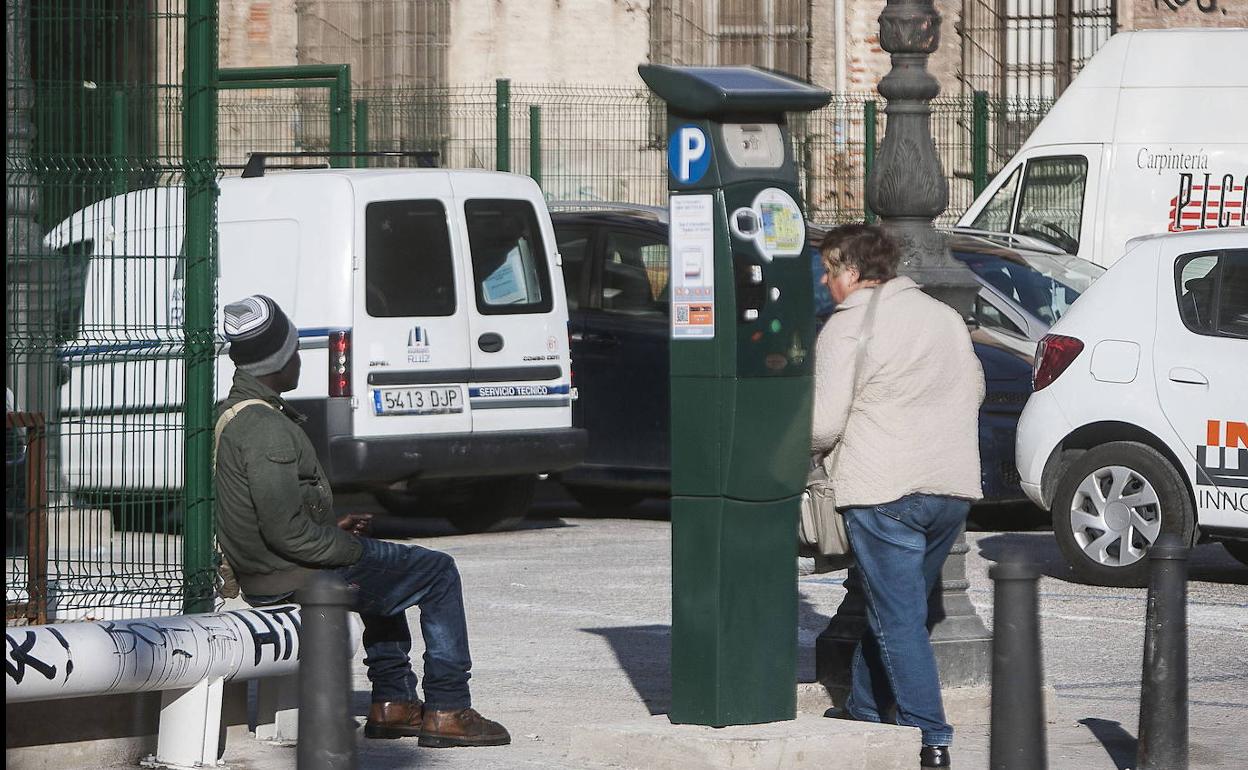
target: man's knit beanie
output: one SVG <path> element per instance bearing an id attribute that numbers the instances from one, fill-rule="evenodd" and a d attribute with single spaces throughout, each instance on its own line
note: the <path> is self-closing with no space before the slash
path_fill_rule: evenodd
<path id="1" fill-rule="evenodd" d="M 298 341 L 297 330 L 277 304 L 266 295 L 254 295 L 224 306 L 224 324 L 225 336 L 230 343 L 229 354 L 238 369 L 257 377 L 275 373 L 283 369 L 296 352 Z"/>

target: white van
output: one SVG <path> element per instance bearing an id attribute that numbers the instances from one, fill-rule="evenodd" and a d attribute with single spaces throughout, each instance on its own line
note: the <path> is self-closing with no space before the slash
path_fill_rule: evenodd
<path id="1" fill-rule="evenodd" d="M 1029 137 L 1021 150 L 1007 163 L 959 220 L 958 226 L 1035 237 L 1107 268 L 1124 252 L 1127 240 L 1139 235 L 1248 225 L 1248 68 L 1243 67 L 1248 44 L 1248 29 L 1169 29 L 1115 34 L 1092 58 Z"/>
<path id="2" fill-rule="evenodd" d="M 541 191 L 529 177 L 494 172 L 432 169 L 324 169 L 225 179 L 220 182 L 218 306 L 257 292 L 273 297 L 298 327 L 304 374 L 289 401 L 309 418 L 304 425 L 336 490 L 374 490 L 389 508 L 413 513 L 418 501 L 467 532 L 499 528 L 527 509 L 536 476 L 578 464 L 586 444 L 584 432 L 571 427 L 571 366 L 568 343 L 568 314 L 556 241 Z M 88 256 L 81 319 L 73 342 L 61 350 L 68 377 L 63 392 L 62 464 L 71 491 L 176 489 L 181 486 L 183 369 L 180 359 L 184 306 L 182 189 L 146 189 L 95 203 L 51 230 L 45 243 L 62 254 Z M 222 345 L 218 348 L 216 384 L 218 401 L 230 388 L 234 369 Z"/>

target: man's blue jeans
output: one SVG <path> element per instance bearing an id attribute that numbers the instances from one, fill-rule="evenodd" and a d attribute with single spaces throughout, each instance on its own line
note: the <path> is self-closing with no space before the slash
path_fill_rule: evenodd
<path id="1" fill-rule="evenodd" d="M 942 496 L 916 494 L 873 507 L 847 509 L 844 514 L 865 600 L 869 627 L 855 651 L 852 666 L 852 686 L 845 710 L 856 720 L 882 722 L 882 715 L 895 707 L 897 724 L 920 727 L 924 745 L 950 745 L 953 732 L 944 715 L 936 661 L 928 634 L 929 597 L 939 586 L 942 566 L 968 515 L 970 502 Z"/>
<path id="2" fill-rule="evenodd" d="M 355 564 L 335 570 L 355 594 L 354 608 L 361 616 L 364 626 L 365 663 L 372 686 L 372 702 L 417 700 L 417 680 L 410 663 L 412 640 L 405 610 L 418 605 L 424 646 L 424 694 L 427 707 L 434 710 L 456 710 L 471 706 L 468 683 L 471 665 L 460 576 L 451 555 L 421 547 L 362 538 L 364 553 Z"/>

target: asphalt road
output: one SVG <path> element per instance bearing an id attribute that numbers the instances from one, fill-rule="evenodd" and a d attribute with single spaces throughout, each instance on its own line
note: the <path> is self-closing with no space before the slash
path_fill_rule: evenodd
<path id="1" fill-rule="evenodd" d="M 430 767 L 483 769 L 610 767 L 569 753 L 570 739 L 579 726 L 619 723 L 664 714 L 670 700 L 670 531 L 664 503 L 645 503 L 628 519 L 594 517 L 556 494 L 541 500 L 534 515 L 518 532 L 456 536 L 444 521 L 379 518 L 378 535 L 447 551 L 456 557 L 464 580 L 474 663 L 472 686 L 476 708 L 510 728 L 514 745 L 498 749 L 419 750 L 414 740 L 360 742 L 360 768 Z M 990 628 L 992 589 L 987 567 L 1009 549 L 1022 549 L 1041 566 L 1042 643 L 1046 678 L 1057 692 L 1048 727 L 1049 766 L 1055 770 L 1123 770 L 1134 767 L 1143 637 L 1144 590 L 1089 587 L 1072 582 L 1050 533 L 1033 527 L 1028 531 L 976 531 L 969 534 L 968 574 L 971 600 Z M 1194 770 L 1243 767 L 1248 756 L 1248 663 L 1248 571 L 1217 546 L 1199 546 L 1192 555 L 1189 610 L 1191 766 Z M 813 680 L 813 644 L 844 595 L 841 572 L 800 578 L 799 679 Z M 245 739 L 231 741 L 225 758 L 233 766 L 249 768 L 294 767 L 294 751 Z M 955 768 L 987 768 L 988 728 L 956 726 Z M 354 710 L 361 717 L 368 707 L 368 683 L 359 659 L 354 662 Z M 981 526 L 1012 528 L 1009 510 L 976 517 Z M 340 510 L 380 510 L 363 498 L 340 500 Z"/>

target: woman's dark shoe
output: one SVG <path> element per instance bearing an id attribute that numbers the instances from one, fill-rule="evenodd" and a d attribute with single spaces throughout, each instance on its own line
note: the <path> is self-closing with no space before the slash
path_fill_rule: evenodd
<path id="1" fill-rule="evenodd" d="M 423 707 L 421 702 L 419 700 L 410 702 L 376 702 L 371 705 L 364 731 L 365 738 L 390 739 L 406 737 L 418 737 L 421 732 L 423 720 Z"/>
<path id="2" fill-rule="evenodd" d="M 823 715 L 826 718 L 838 719 L 852 721 L 856 721 L 854 717 L 844 708 L 834 706 L 827 709 Z"/>
<path id="3" fill-rule="evenodd" d="M 951 767 L 951 758 L 948 746 L 923 745 L 920 754 L 920 763 L 922 768 L 947 768 Z"/>

